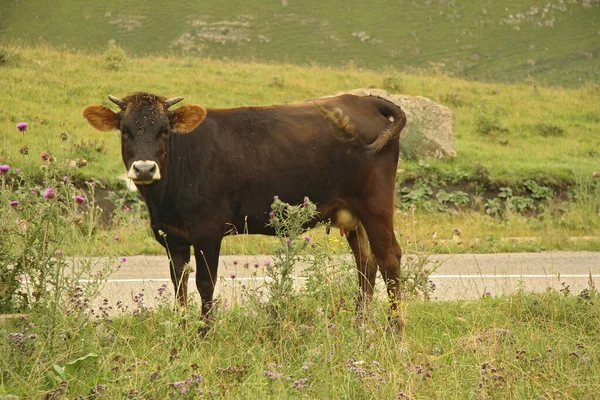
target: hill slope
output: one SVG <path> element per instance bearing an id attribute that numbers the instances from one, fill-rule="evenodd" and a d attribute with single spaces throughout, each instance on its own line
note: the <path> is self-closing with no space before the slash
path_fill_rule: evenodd
<path id="1" fill-rule="evenodd" d="M 375 4 L 354 0 L 313 1 L 282 0 L 266 2 L 258 0 L 220 2 L 212 0 L 176 4 L 157 0 L 141 2 L 111 0 L 96 2 L 30 0 L 0 2 L 0 40 L 22 40 L 29 43 L 41 40 L 55 45 L 102 51 L 112 38 L 129 53 L 138 55 L 175 53 L 196 54 L 207 57 L 340 66 L 351 64 L 362 68 L 379 69 L 389 67 L 399 71 L 439 70 L 456 76 L 480 80 L 519 81 L 530 76 L 541 83 L 570 85 L 600 80 L 600 0 L 513 0 L 474 2 L 381 0 Z"/>

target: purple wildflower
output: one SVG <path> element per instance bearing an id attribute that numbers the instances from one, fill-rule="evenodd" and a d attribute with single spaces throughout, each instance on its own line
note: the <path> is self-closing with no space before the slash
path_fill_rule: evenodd
<path id="1" fill-rule="evenodd" d="M 58 250 L 55 250 L 55 255 L 59 256 L 63 256 L 64 255 L 64 251 L 60 249 L 56 249 Z"/>
<path id="2" fill-rule="evenodd" d="M 6 164 L 2 164 L 1 166 L 0 164 L 0 172 L 1 174 L 5 174 L 10 170 L 10 166 Z"/>
<path id="3" fill-rule="evenodd" d="M 49 187 L 45 189 L 42 195 L 45 199 L 49 199 L 54 197 L 55 195 L 54 189 Z"/>
<path id="4" fill-rule="evenodd" d="M 289 245 L 290 245 L 291 241 L 288 237 L 286 240 L 286 244 Z"/>
<path id="5" fill-rule="evenodd" d="M 115 241 L 119 241 L 120 239 L 120 238 L 117 234 L 114 238 Z"/>
<path id="6" fill-rule="evenodd" d="M 68 176 L 64 175 L 66 176 L 63 176 L 63 181 L 66 182 L 69 180 Z"/>
<path id="7" fill-rule="evenodd" d="M 21 132 L 25 132 L 27 130 L 28 126 L 29 125 L 25 122 L 18 122 L 20 123 L 16 124 L 16 128 Z"/>
<path id="8" fill-rule="evenodd" d="M 49 157 L 49 154 L 46 152 L 42 152 L 40 156 L 43 161 L 47 161 Z"/>
<path id="9" fill-rule="evenodd" d="M 19 174 L 23 171 L 22 170 L 18 168 L 18 169 L 15 170 L 16 173 Z"/>
<path id="10" fill-rule="evenodd" d="M 274 200 L 278 200 L 280 198 L 276 195 L 274 196 L 273 197 Z"/>
<path id="11" fill-rule="evenodd" d="M 122 257 L 121 262 L 122 260 L 122 264 L 123 263 L 127 262 L 127 258 L 126 257 Z"/>
<path id="12" fill-rule="evenodd" d="M 263 373 L 264 374 L 272 381 L 282 377 L 283 375 L 283 373 L 279 373 L 268 370 L 264 370 Z"/>
<path id="13" fill-rule="evenodd" d="M 162 297 L 164 294 L 167 288 L 167 284 L 162 284 L 157 290 L 158 297 Z"/>
<path id="14" fill-rule="evenodd" d="M 75 196 L 75 199 L 76 203 L 81 204 L 85 203 L 86 201 L 86 199 L 84 197 L 80 196 Z"/>
<path id="15" fill-rule="evenodd" d="M 233 280 L 235 279 L 237 275 L 235 273 L 231 273 L 230 278 L 231 276 L 232 281 Z"/>
<path id="16" fill-rule="evenodd" d="M 269 214 L 269 217 L 274 217 L 275 215 L 275 214 L 272 210 Z"/>
<path id="17" fill-rule="evenodd" d="M 233 263 L 235 265 L 239 264 L 238 263 L 238 260 L 234 260 Z"/>
<path id="18" fill-rule="evenodd" d="M 18 201 L 11 201 L 10 203 L 11 207 L 16 208 L 18 207 L 19 203 Z"/>
<path id="19" fill-rule="evenodd" d="M 311 241 L 311 237 L 307 235 L 305 237 L 304 235 L 304 240 L 308 242 Z"/>
<path id="20" fill-rule="evenodd" d="M 35 188 L 33 189 L 32 189 L 31 193 L 34 195 L 38 194 L 37 193 L 37 189 Z"/>

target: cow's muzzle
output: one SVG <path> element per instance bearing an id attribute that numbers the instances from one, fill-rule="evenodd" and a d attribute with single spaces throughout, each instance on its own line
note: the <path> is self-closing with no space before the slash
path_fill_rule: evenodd
<path id="1" fill-rule="evenodd" d="M 160 180 L 161 177 L 159 168 L 157 163 L 153 161 L 144 160 L 146 161 L 135 161 L 132 165 L 128 172 L 128 178 L 132 179 L 136 184 L 149 184 L 155 181 Z"/>

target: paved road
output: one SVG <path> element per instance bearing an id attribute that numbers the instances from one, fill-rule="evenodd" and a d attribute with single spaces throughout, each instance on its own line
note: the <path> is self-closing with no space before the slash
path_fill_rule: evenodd
<path id="1" fill-rule="evenodd" d="M 541 253 L 471 254 L 430 256 L 428 260 L 431 267 L 436 267 L 430 278 L 436 286 L 433 297 L 440 300 L 477 298 L 487 293 L 494 295 L 512 292 L 522 285 L 526 291 L 542 291 L 552 288 L 561 289 L 563 284 L 568 285 L 573 293 L 578 293 L 588 286 L 590 276 L 596 282 L 600 282 L 600 253 L 588 252 L 547 252 Z M 173 294 L 169 276 L 167 256 L 131 256 L 110 278 L 101 293 L 101 298 L 108 298 L 113 305 L 119 300 L 132 308 L 134 296 L 139 293 L 144 293 L 145 304 L 152 306 L 159 288 L 166 283 L 166 293 Z M 224 256 L 220 257 L 219 279 L 215 293 L 230 301 L 234 296 L 238 298 L 243 286 L 253 288 L 259 287 L 265 283 L 264 266 L 271 257 L 264 256 Z M 190 295 L 199 300 L 193 279 L 190 279 Z M 301 264 L 296 271 L 298 287 L 303 284 Z M 377 283 L 380 292 L 383 293 L 383 280 L 378 276 Z M 411 262 L 411 257 L 405 257 L 405 262 Z"/>

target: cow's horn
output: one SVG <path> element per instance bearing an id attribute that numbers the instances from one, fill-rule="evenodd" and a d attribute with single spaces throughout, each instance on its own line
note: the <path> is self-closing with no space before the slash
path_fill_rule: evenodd
<path id="1" fill-rule="evenodd" d="M 116 104 L 117 105 L 122 108 L 125 108 L 127 104 L 126 103 L 125 101 L 119 98 L 115 97 L 111 95 L 108 95 L 109 100 Z"/>
<path id="2" fill-rule="evenodd" d="M 185 98 L 181 97 L 175 97 L 173 98 L 167 99 L 165 103 L 166 103 L 167 108 L 170 107 L 175 104 L 183 100 Z"/>

